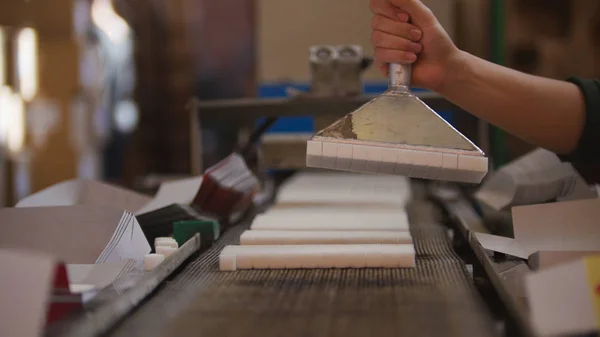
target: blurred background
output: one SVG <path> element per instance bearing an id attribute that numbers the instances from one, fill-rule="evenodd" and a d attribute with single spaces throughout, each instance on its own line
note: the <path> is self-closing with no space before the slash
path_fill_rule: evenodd
<path id="1" fill-rule="evenodd" d="M 11 205 L 20 198 L 61 181 L 76 178 L 98 179 L 137 189 L 151 177 L 183 176 L 197 173 L 230 153 L 248 126 L 241 118 L 215 119 L 205 116 L 201 125 L 194 121 L 194 97 L 201 101 L 246 98 L 279 98 L 310 88 L 309 47 L 316 45 L 358 45 L 370 56 L 370 14 L 367 0 L 2 0 L 0 4 L 0 205 Z M 476 55 L 525 72 L 561 79 L 574 75 L 600 76 L 600 1 L 593 0 L 425 0 L 459 47 Z M 493 128 L 483 133 L 468 129 L 480 125 L 466 114 L 442 115 L 466 134 L 477 134 L 485 139 L 496 162 L 501 163 L 528 151 L 531 147 Z M 313 132 L 313 117 L 284 117 L 270 132 Z M 386 89 L 387 81 L 374 69 L 369 67 L 362 75 L 363 93 L 379 93 Z"/>

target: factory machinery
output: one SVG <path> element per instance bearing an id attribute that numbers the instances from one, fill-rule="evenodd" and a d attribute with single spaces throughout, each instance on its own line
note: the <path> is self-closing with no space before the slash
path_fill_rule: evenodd
<path id="1" fill-rule="evenodd" d="M 481 247 L 469 230 L 482 225 L 469 196 L 473 186 L 404 178 L 397 176 L 377 176 L 380 182 L 390 181 L 396 186 L 404 184 L 402 188 L 397 187 L 398 197 L 406 196 L 406 202 L 391 203 L 406 210 L 416 253 L 416 268 L 407 268 L 238 270 L 234 272 L 220 271 L 219 255 L 225 246 L 239 244 L 241 233 L 248 228 L 256 215 L 281 205 L 281 191 L 297 176 L 323 175 L 323 171 L 307 171 L 304 164 L 308 135 L 266 137 L 258 153 L 257 171 L 268 169 L 294 169 L 295 175 L 263 177 L 266 194 L 244 218 L 228 226 L 217 240 L 207 247 L 196 237 L 189 241 L 166 263 L 153 270 L 143 282 L 128 286 L 125 292 L 107 289 L 88 305 L 86 311 L 54 324 L 48 331 L 49 336 L 261 336 L 532 336 L 522 303 L 502 275 L 516 264 L 510 261 L 498 261 Z M 260 117 L 313 115 L 317 124 L 326 125 L 368 101 L 371 97 L 360 95 L 330 94 L 337 91 L 326 85 L 329 95 L 319 95 L 319 91 L 289 99 L 273 100 L 236 100 L 198 104 L 192 112 L 195 140 L 194 157 L 199 151 L 199 127 L 204 118 L 233 118 L 252 121 Z M 459 110 L 437 95 L 424 92 L 418 97 L 435 110 Z M 350 49 L 355 51 L 353 72 L 356 76 L 345 76 L 345 88 L 352 87 L 364 59 L 357 49 Z M 313 49 L 313 69 L 325 77 L 327 69 L 318 68 L 326 62 L 316 57 L 324 50 Z M 364 192 L 371 180 L 360 183 L 365 176 L 355 173 L 354 193 Z M 351 174 L 328 172 L 332 181 Z M 327 194 L 327 183 L 312 191 Z M 196 156 L 195 171 L 202 172 L 202 166 Z M 314 200 L 324 208 L 332 201 Z M 279 153 L 282 147 L 286 149 L 285 157 Z M 317 83 L 313 88 L 324 87 Z"/>
<path id="2" fill-rule="evenodd" d="M 178 251 L 178 255 L 151 272 L 144 282 L 127 285 L 115 285 L 127 290 L 123 292 L 108 288 L 88 305 L 86 311 L 57 323 L 49 329 L 49 336 L 316 336 L 531 336 L 521 303 L 503 279 L 502 272 L 511 262 L 495 263 L 466 229 L 476 216 L 459 189 L 447 186 L 434 186 L 415 180 L 408 184 L 410 198 L 406 206 L 416 253 L 416 268 L 404 268 L 252 270 L 220 271 L 219 255 L 225 246 L 239 244 L 241 233 L 250 227 L 251 217 L 229 227 L 213 245 L 202 247 L 199 239 L 192 239 Z"/>

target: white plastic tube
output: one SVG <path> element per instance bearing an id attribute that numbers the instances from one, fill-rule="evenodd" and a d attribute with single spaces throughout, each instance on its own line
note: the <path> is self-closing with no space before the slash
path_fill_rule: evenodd
<path id="1" fill-rule="evenodd" d="M 409 244 L 402 245 L 395 244 L 391 245 L 300 245 L 278 246 L 226 246 L 220 254 L 220 270 L 225 271 L 234 271 L 238 269 L 302 269 L 325 268 L 406 268 L 415 267 L 415 253 L 414 246 Z"/>
<path id="2" fill-rule="evenodd" d="M 406 231 L 293 231 L 247 230 L 240 237 L 240 245 L 305 245 L 358 244 L 412 244 L 412 238 L 410 232 Z"/>

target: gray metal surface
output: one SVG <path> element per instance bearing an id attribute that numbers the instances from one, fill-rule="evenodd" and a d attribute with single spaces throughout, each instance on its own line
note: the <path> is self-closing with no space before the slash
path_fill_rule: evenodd
<path id="1" fill-rule="evenodd" d="M 389 64 L 389 75 L 388 73 L 389 87 L 392 88 L 397 88 L 402 89 L 406 91 L 410 90 L 412 73 L 412 65 L 408 64 Z"/>
<path id="2" fill-rule="evenodd" d="M 426 148 L 431 151 L 447 153 L 462 153 L 475 156 L 483 156 L 483 152 L 473 143 L 465 137 L 452 126 L 415 96 L 404 92 L 387 91 L 386 93 L 364 105 L 316 134 L 315 138 L 327 141 L 341 139 L 363 143 L 370 142 L 380 146 L 387 144 L 400 147 L 417 148 Z"/>
<path id="3" fill-rule="evenodd" d="M 334 115 L 341 117 L 361 106 L 377 96 L 371 95 L 362 95 L 347 97 L 327 97 L 323 98 L 315 97 L 302 97 L 287 99 L 240 99 L 208 101 L 199 103 L 198 108 L 200 116 L 206 116 L 206 118 L 224 120 L 235 118 L 237 120 L 247 120 L 251 121 L 259 118 L 266 117 L 305 116 Z M 438 94 L 427 92 L 414 93 L 418 97 L 434 110 L 439 111 L 457 110 L 457 107 Z"/>
<path id="4" fill-rule="evenodd" d="M 491 317 L 474 288 L 463 263 L 452 249 L 450 240 L 444 227 L 436 223 L 435 210 L 432 205 L 423 201 L 415 201 L 408 207 L 417 254 L 417 269 L 309 270 L 266 270 L 223 272 L 218 271 L 218 254 L 225 245 L 238 243 L 240 234 L 247 226 L 238 226 L 229 230 L 214 247 L 186 266 L 182 272 L 166 283 L 162 290 L 113 331 L 112 336 L 291 336 L 489 336 L 494 335 Z"/>
<path id="5" fill-rule="evenodd" d="M 351 142 L 356 141 L 367 146 L 366 142 L 374 142 L 374 146 L 383 146 L 381 143 L 406 146 L 410 149 L 416 146 L 418 151 L 424 146 L 430 151 L 448 153 L 452 150 L 468 151 L 469 156 L 485 156 L 479 148 L 410 91 L 412 65 L 389 64 L 389 88 L 383 94 L 360 107 L 317 133 L 313 139 L 318 139 L 324 142 L 336 141 L 340 139 Z"/>

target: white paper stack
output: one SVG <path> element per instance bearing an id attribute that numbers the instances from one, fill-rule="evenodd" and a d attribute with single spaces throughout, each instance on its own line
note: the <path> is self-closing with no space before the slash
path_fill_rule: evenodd
<path id="1" fill-rule="evenodd" d="M 115 282 L 115 281 L 136 269 L 137 262 L 133 259 L 123 259 L 121 260 L 108 262 L 97 264 L 70 264 L 66 265 L 68 275 L 71 286 L 82 286 L 89 285 L 99 290 L 109 286 Z"/>
<path id="2" fill-rule="evenodd" d="M 410 197 L 410 186 L 406 178 L 394 176 L 376 176 L 342 173 L 301 173 L 286 182 L 280 190 L 276 204 L 267 212 L 256 217 L 248 230 L 240 236 L 240 246 L 228 246 L 221 252 L 220 265 L 222 271 L 233 271 L 239 269 L 337 268 L 400 268 L 415 267 L 415 252 L 405 205 Z"/>
<path id="3" fill-rule="evenodd" d="M 69 206 L 20 208 L 10 208 L 0 209 L 0 247 L 19 248 L 39 251 L 52 255 L 69 264 L 95 264 L 126 259 L 133 259 L 141 264 L 144 255 L 149 253 L 151 248 L 134 215 L 129 212 L 108 207 L 86 206 Z"/>
<path id="4" fill-rule="evenodd" d="M 475 195 L 476 199 L 491 210 L 496 211 L 506 210 L 513 206 L 528 205 L 552 201 L 587 199 L 597 197 L 593 189 L 589 187 L 572 165 L 568 163 L 562 163 L 554 153 L 543 149 L 537 149 L 525 155 L 494 173 L 481 187 Z"/>

